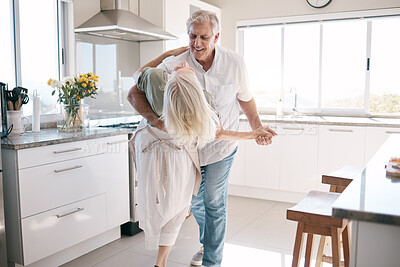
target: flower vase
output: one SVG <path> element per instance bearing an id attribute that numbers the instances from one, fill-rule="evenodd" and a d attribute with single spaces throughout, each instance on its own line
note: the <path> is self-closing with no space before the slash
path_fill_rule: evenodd
<path id="1" fill-rule="evenodd" d="M 89 106 L 85 104 L 81 104 L 80 102 L 76 102 L 78 103 L 64 104 L 61 105 L 61 118 L 58 120 L 57 127 L 60 131 L 67 132 L 73 132 L 80 131 L 88 127 L 89 123 L 88 116 Z"/>

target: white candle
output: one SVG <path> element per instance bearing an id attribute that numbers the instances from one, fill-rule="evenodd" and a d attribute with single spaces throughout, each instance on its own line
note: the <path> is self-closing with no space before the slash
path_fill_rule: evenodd
<path id="1" fill-rule="evenodd" d="M 32 123 L 32 131 L 36 133 L 39 132 L 40 132 L 40 108 L 41 102 L 40 98 L 37 94 L 37 90 L 35 88 L 33 95 L 33 104 Z"/>

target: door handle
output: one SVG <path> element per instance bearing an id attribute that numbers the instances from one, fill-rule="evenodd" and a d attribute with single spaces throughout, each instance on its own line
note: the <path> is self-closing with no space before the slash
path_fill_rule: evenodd
<path id="1" fill-rule="evenodd" d="M 349 129 L 329 129 L 329 131 L 334 132 L 353 132 L 353 130 Z"/>
<path id="2" fill-rule="evenodd" d="M 111 145 L 123 143 L 130 141 L 128 140 L 118 140 L 120 141 L 107 142 L 107 145 Z"/>
<path id="3" fill-rule="evenodd" d="M 65 150 L 53 151 L 54 154 L 58 154 L 70 152 L 82 150 L 82 148 L 81 148 L 77 147 L 79 148 L 74 148 Z"/>
<path id="4" fill-rule="evenodd" d="M 56 173 L 58 173 L 70 170 L 81 168 L 84 166 L 82 165 L 77 165 L 75 166 L 63 169 L 55 170 L 53 171 Z"/>
<path id="5" fill-rule="evenodd" d="M 56 216 L 57 218 L 61 218 L 66 216 L 71 215 L 73 214 L 84 210 L 84 208 L 77 208 L 76 210 L 62 214 L 57 214 Z"/>

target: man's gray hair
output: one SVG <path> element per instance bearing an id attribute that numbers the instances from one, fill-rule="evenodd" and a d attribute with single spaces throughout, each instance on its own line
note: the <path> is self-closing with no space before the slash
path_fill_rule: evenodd
<path id="1" fill-rule="evenodd" d="M 195 12 L 189 17 L 189 18 L 186 23 L 187 31 L 188 34 L 190 30 L 190 29 L 193 24 L 203 24 L 208 22 L 211 23 L 212 28 L 213 30 L 213 34 L 215 35 L 220 32 L 220 24 L 218 18 L 215 13 L 205 10 L 200 10 Z"/>

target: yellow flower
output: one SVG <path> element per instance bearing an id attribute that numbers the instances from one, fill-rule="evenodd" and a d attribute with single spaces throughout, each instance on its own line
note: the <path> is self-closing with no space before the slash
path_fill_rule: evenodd
<path id="1" fill-rule="evenodd" d="M 49 87 L 52 81 L 52 79 L 49 79 L 47 83 L 47 84 Z"/>
<path id="2" fill-rule="evenodd" d="M 78 100 L 80 100 L 80 97 L 78 96 L 74 97 Z"/>
<path id="3" fill-rule="evenodd" d="M 91 81 L 90 86 L 93 87 L 94 85 L 93 81 L 92 83 Z"/>
<path id="4" fill-rule="evenodd" d="M 87 73 L 91 76 L 92 76 L 92 72 Z"/>
<path id="5" fill-rule="evenodd" d="M 85 88 L 87 85 L 88 84 L 84 83 L 81 85 Z"/>
<path id="6" fill-rule="evenodd" d="M 88 91 L 89 95 L 91 91 L 89 89 Z"/>
<path id="7" fill-rule="evenodd" d="M 98 82 L 98 79 L 96 78 L 93 80 L 96 82 Z"/>

